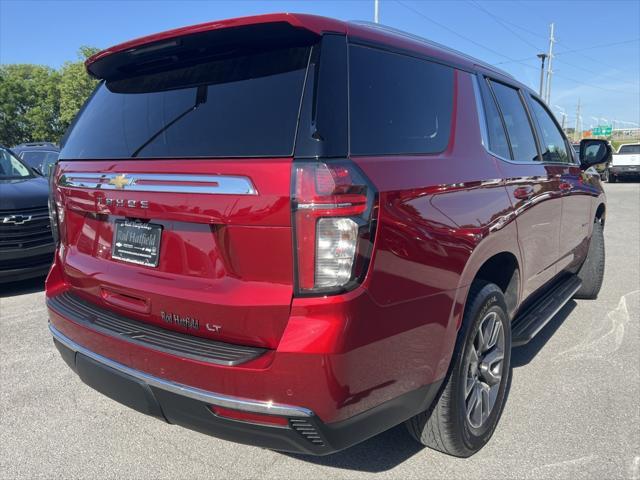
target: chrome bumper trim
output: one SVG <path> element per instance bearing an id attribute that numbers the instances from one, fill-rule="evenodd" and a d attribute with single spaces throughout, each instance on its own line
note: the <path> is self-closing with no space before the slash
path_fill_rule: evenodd
<path id="1" fill-rule="evenodd" d="M 313 412 L 305 408 L 293 406 L 278 404 L 272 402 L 252 400 L 224 395 L 185 385 L 156 377 L 126 366 L 89 350 L 70 339 L 49 323 L 49 328 L 54 338 L 59 342 L 75 352 L 82 354 L 105 366 L 113 369 L 142 381 L 149 385 L 175 394 L 184 396 L 213 405 L 233 409 L 251 412 L 289 417 L 313 417 Z"/>

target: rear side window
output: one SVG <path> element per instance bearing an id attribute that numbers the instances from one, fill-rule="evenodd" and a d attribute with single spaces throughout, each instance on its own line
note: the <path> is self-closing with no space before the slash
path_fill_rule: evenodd
<path id="1" fill-rule="evenodd" d="M 448 145 L 450 134 L 454 91 L 453 68 L 421 59 L 358 45 L 351 45 L 349 50 L 350 126 L 351 153 L 357 155 L 396 154 L 429 154 L 443 152 Z"/>
<path id="2" fill-rule="evenodd" d="M 68 136 L 60 157 L 64 159 L 219 157 L 288 156 L 292 154 L 310 46 L 286 48 L 240 55 L 155 73 L 102 83 L 80 115 Z"/>
<path id="3" fill-rule="evenodd" d="M 490 81 L 493 90 L 503 118 L 508 135 L 512 153 L 512 160 L 520 162 L 525 162 L 538 161 L 539 157 L 535 140 L 528 116 L 518 91 L 501 83 Z"/>
<path id="4" fill-rule="evenodd" d="M 508 141 L 503 122 L 493 97 L 489 91 L 488 94 L 483 96 L 488 138 L 489 146 L 489 150 L 499 156 L 506 159 L 512 159 Z"/>
<path id="5" fill-rule="evenodd" d="M 536 118 L 539 130 L 539 136 L 542 147 L 542 157 L 544 162 L 554 162 L 567 163 L 571 162 L 571 156 L 567 149 L 567 145 L 562 134 L 546 108 L 536 99 L 531 96 L 531 109 L 534 117 Z"/>

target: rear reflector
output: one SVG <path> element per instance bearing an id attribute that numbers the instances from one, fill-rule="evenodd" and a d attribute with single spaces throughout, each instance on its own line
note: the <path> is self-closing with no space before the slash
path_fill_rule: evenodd
<path id="1" fill-rule="evenodd" d="M 250 423 L 281 427 L 289 427 L 289 422 L 288 418 L 271 415 L 267 415 L 230 409 L 216 406 L 211 406 L 210 408 L 215 415 L 223 418 Z"/>

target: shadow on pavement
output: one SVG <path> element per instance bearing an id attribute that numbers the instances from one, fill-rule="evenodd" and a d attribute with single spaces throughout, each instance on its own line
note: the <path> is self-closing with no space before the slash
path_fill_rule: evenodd
<path id="1" fill-rule="evenodd" d="M 10 297 L 43 291 L 44 289 L 45 276 L 15 282 L 1 283 L 0 285 L 0 298 Z"/>
<path id="2" fill-rule="evenodd" d="M 319 457 L 282 453 L 293 458 L 323 466 L 373 473 L 389 470 L 399 465 L 421 451 L 425 448 L 411 438 L 404 425 L 401 424 L 366 441 L 343 451 L 327 456 Z M 524 346 L 513 348 L 511 358 L 511 367 L 516 368 L 526 365 L 538 354 L 578 304 L 573 299 L 567 303 L 535 337 L 532 341 Z M 510 376 L 506 391 L 505 405 L 507 404 L 511 386 L 512 375 Z"/>
<path id="3" fill-rule="evenodd" d="M 280 452 L 284 455 L 300 460 L 319 465 L 343 469 L 373 473 L 390 470 L 426 448 L 411 438 L 405 426 L 401 424 L 368 440 L 340 452 L 326 456 L 317 457 Z"/>
<path id="4" fill-rule="evenodd" d="M 513 347 L 511 359 L 511 366 L 515 368 L 527 365 L 542 349 L 575 308 L 577 304 L 574 300 L 570 300 L 532 340 L 527 344 L 520 347 Z"/>

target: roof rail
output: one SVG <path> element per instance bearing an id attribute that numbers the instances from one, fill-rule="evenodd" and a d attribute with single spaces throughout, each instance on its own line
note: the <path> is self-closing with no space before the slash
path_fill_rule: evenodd
<path id="1" fill-rule="evenodd" d="M 511 74 L 503 70 L 488 63 L 471 56 L 465 53 L 447 46 L 420 36 L 396 28 L 367 21 L 359 20 L 349 22 L 355 24 L 365 26 L 412 40 L 459 56 L 477 65 L 499 73 L 510 78 L 515 78 Z"/>

